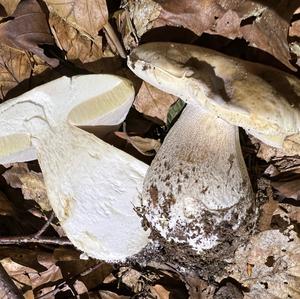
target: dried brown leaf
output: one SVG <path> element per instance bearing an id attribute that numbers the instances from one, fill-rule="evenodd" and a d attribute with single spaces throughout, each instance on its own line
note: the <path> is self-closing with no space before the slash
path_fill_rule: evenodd
<path id="1" fill-rule="evenodd" d="M 141 273 L 138 271 L 137 270 L 125 267 L 121 267 L 120 270 L 119 274 L 121 277 L 123 283 L 127 286 L 133 290 L 135 290 L 138 284 L 139 280 L 141 276 Z"/>
<path id="2" fill-rule="evenodd" d="M 55 43 L 49 29 L 46 16 L 42 10 L 39 4 L 36 0 L 23 0 L 18 5 L 15 11 L 10 17 L 10 19 L 0 24 L 0 36 L 1 42 L 13 48 L 32 52 L 45 61 L 53 67 L 57 66 L 59 62 L 57 59 L 47 57 L 44 53 L 44 50 L 39 46 L 45 44 L 50 45 Z"/>
<path id="3" fill-rule="evenodd" d="M 295 232 L 291 231 L 287 234 L 283 234 L 277 230 L 269 230 L 252 237 L 246 248 L 240 248 L 236 251 L 234 264 L 230 265 L 228 269 L 232 275 L 230 275 L 246 287 L 251 291 L 244 294 L 246 299 L 285 298 L 298 298 L 300 287 L 300 241 Z M 247 273 L 247 264 L 253 264 L 252 273 Z"/>
<path id="4" fill-rule="evenodd" d="M 127 7 L 129 15 L 132 21 L 133 21 L 134 27 L 136 31 L 137 36 L 140 37 L 146 32 L 153 27 L 154 23 L 159 16 L 160 14 L 161 6 L 154 1 L 152 0 L 130 0 L 126 3 L 128 3 L 128 7 Z"/>
<path id="5" fill-rule="evenodd" d="M 145 82 L 143 82 L 139 91 L 135 99 L 134 104 L 135 108 L 140 112 L 146 115 L 157 119 L 165 123 L 167 122 L 167 117 L 169 109 L 172 104 L 176 102 L 177 98 L 174 96 L 166 93 L 160 90 Z"/>
<path id="6" fill-rule="evenodd" d="M 43 210 L 48 211 L 52 210 L 51 206 L 48 200 L 47 193 L 43 179 L 42 174 L 33 171 L 29 171 L 28 167 L 27 167 L 26 163 L 18 163 L 4 173 L 3 175 L 9 185 L 14 188 L 21 188 L 23 193 L 24 199 L 35 200 L 40 206 Z"/>
<path id="7" fill-rule="evenodd" d="M 92 40 L 85 36 L 87 35 L 82 35 L 78 30 L 73 27 L 56 14 L 50 13 L 49 24 L 54 36 L 56 43 L 60 48 L 66 52 L 66 56 L 68 60 L 79 60 L 83 63 L 94 62 L 102 57 L 102 40 L 100 36 L 95 36 Z"/>
<path id="8" fill-rule="evenodd" d="M 289 51 L 289 47 L 287 39 L 290 21 L 294 12 L 299 4 L 299 2 L 295 1 L 294 5 L 286 1 L 280 1 L 275 4 L 260 4 L 255 1 L 249 1 L 249 4 L 246 2 L 238 7 L 237 12 L 239 13 L 246 10 L 249 15 L 247 15 L 247 19 L 254 17 L 255 19 L 252 23 L 241 27 L 241 32 L 243 37 L 250 42 L 250 45 L 265 51 L 272 55 L 292 70 L 297 70 L 290 62 L 291 56 Z M 245 13 L 243 13 L 242 20 L 245 20 Z M 246 9 L 242 6 L 245 5 Z"/>
<path id="9" fill-rule="evenodd" d="M 107 22 L 108 18 L 108 13 L 106 4 L 106 0 L 85 1 L 87 0 L 45 0 L 49 10 L 62 18 L 69 24 L 73 27 L 77 29 L 81 34 L 93 39 L 97 37 L 99 32 Z"/>
<path id="10" fill-rule="evenodd" d="M 161 145 L 160 141 L 155 139 L 145 138 L 138 136 L 130 136 L 125 132 L 115 132 L 116 136 L 128 141 L 131 145 L 141 153 L 144 155 L 151 156 L 155 155 L 156 151 L 157 152 Z"/>
<path id="11" fill-rule="evenodd" d="M 14 49 L 8 47 L 4 45 L 1 45 L 0 50 L 0 98 L 3 100 L 8 92 L 9 91 L 16 86 L 21 82 L 26 79 L 30 77 L 31 73 L 31 67 L 30 62 L 28 58 L 24 53 Z"/>
<path id="12" fill-rule="evenodd" d="M 3 8 L 5 11 L 5 15 L 4 15 L 5 17 L 11 15 L 15 10 L 18 4 L 21 0 L 0 0 L 0 4 Z"/>
<path id="13" fill-rule="evenodd" d="M 275 181 L 271 182 L 272 187 L 277 190 L 277 191 L 282 197 L 287 198 L 291 198 L 296 200 L 300 200 L 300 174 L 285 178 Z"/>
<path id="14" fill-rule="evenodd" d="M 155 285 L 150 287 L 150 291 L 153 296 L 158 299 L 169 299 L 170 297 L 170 291 L 166 290 L 162 285 L 157 284 Z"/>

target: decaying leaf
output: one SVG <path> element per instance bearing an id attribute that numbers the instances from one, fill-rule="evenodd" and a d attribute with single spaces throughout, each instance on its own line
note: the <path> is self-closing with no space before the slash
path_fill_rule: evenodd
<path id="1" fill-rule="evenodd" d="M 134 104 L 135 108 L 140 112 L 146 115 L 156 119 L 165 123 L 167 123 L 167 117 L 170 106 L 176 102 L 177 98 L 174 96 L 166 93 L 160 90 L 145 82 L 143 82 L 135 99 Z"/>
<path id="2" fill-rule="evenodd" d="M 130 17 L 133 21 L 134 27 L 136 31 L 137 36 L 140 37 L 146 32 L 153 27 L 153 22 L 159 17 L 160 13 L 161 7 L 159 4 L 152 0 L 128 0 L 127 3 L 128 7 L 125 9 L 128 9 L 129 15 Z"/>
<path id="3" fill-rule="evenodd" d="M 47 57 L 40 45 L 51 45 L 55 43 L 50 32 L 46 17 L 39 4 L 36 0 L 23 0 L 18 5 L 15 11 L 10 17 L 11 18 L 0 24 L 0 38 L 1 42 L 13 48 L 32 52 L 45 61 L 53 67 L 57 66 L 59 62 L 57 59 Z"/>
<path id="4" fill-rule="evenodd" d="M 60 49 L 65 51 L 67 59 L 71 61 L 79 60 L 83 63 L 94 62 L 102 57 L 102 41 L 100 36 L 95 36 L 92 40 L 85 35 L 82 35 L 78 30 L 62 19 L 62 18 L 55 14 L 51 13 L 50 15 L 49 22 L 51 30 L 53 33 L 56 43 L 60 48 Z"/>
<path id="5" fill-rule="evenodd" d="M 232 277 L 241 283 L 246 287 L 251 291 L 244 294 L 244 298 L 252 299 L 277 298 L 298 298 L 300 287 L 300 241 L 293 229 L 286 233 L 282 233 L 278 230 L 269 230 L 252 237 L 247 246 L 240 248 L 236 251 L 234 263 L 227 268 Z M 252 269 L 251 273 L 247 272 L 247 265 L 252 265 Z"/>
<path id="6" fill-rule="evenodd" d="M 14 188 L 21 188 L 23 193 L 24 199 L 35 200 L 40 206 L 44 211 L 48 211 L 52 210 L 52 209 L 48 200 L 47 195 L 46 189 L 44 183 L 42 174 L 29 170 L 26 163 L 18 163 L 4 173 L 3 175 L 9 185 Z"/>
<path id="7" fill-rule="evenodd" d="M 87 0 L 45 0 L 49 10 L 62 18 L 69 24 L 73 27 L 77 29 L 81 34 L 86 36 L 93 40 L 97 36 L 99 32 L 107 22 L 108 18 L 108 13 L 106 4 L 106 0 L 85 1 Z"/>

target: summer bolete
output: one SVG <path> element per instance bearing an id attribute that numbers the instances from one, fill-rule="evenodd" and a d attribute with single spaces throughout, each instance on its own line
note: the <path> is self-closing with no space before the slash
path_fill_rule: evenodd
<path id="1" fill-rule="evenodd" d="M 0 105 L 0 164 L 29 160 L 37 157 L 43 174 L 49 199 L 54 211 L 67 235 L 74 245 L 92 257 L 107 260 L 121 260 L 140 251 L 148 242 L 147 233 L 143 230 L 140 219 L 134 211 L 134 207 L 138 205 L 138 195 L 147 169 L 147 165 L 76 126 L 100 126 L 104 129 L 120 124 L 125 118 L 134 98 L 134 91 L 130 81 L 113 75 L 84 75 L 70 78 L 63 77 L 40 86 L 16 98 L 7 101 Z"/>
<path id="2" fill-rule="evenodd" d="M 187 105 L 179 119 L 169 132 L 146 175 L 142 196 L 145 216 L 153 229 L 169 242 L 176 243 L 179 247 L 206 257 L 219 258 L 231 253 L 238 244 L 250 233 L 256 218 L 256 211 L 252 189 L 239 144 L 238 125 L 270 146 L 284 147 L 288 152 L 297 152 L 300 122 L 299 102 L 300 90 L 299 80 L 293 76 L 270 67 L 233 58 L 209 49 L 189 45 L 169 43 L 151 43 L 140 46 L 132 51 L 128 59 L 128 65 L 136 75 L 151 84 L 186 101 Z"/>

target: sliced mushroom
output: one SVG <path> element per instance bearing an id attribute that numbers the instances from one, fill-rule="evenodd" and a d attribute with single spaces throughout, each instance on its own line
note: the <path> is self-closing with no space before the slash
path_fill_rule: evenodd
<path id="1" fill-rule="evenodd" d="M 175 242 L 180 248 L 187 249 L 194 253 L 201 253 L 203 257 L 219 258 L 231 253 L 238 244 L 251 233 L 251 228 L 256 219 L 254 198 L 239 143 L 237 126 L 241 126 L 256 137 L 270 145 L 281 147 L 286 146 L 287 150 L 294 151 L 295 147 L 287 146 L 290 136 L 298 133 L 300 122 L 299 103 L 300 88 L 299 79 L 273 68 L 232 58 L 211 50 L 189 45 L 166 43 L 144 44 L 134 50 L 129 57 L 128 64 L 134 73 L 154 86 L 179 97 L 187 102 L 187 106 L 177 122 L 167 136 L 157 155 L 154 159 L 144 181 L 143 196 L 144 211 L 150 226 L 169 242 Z M 293 91 L 290 95 L 286 90 Z"/>
<path id="2" fill-rule="evenodd" d="M 37 157 L 41 167 L 45 182 L 49 199 L 54 211 L 67 235 L 74 245 L 92 257 L 107 260 L 121 260 L 140 251 L 148 243 L 148 235 L 142 227 L 141 222 L 134 209 L 138 204 L 138 197 L 147 168 L 147 165 L 76 126 L 101 126 L 106 128 L 120 124 L 125 118 L 134 98 L 134 91 L 132 85 L 129 81 L 119 77 L 110 75 L 86 75 L 69 78 L 63 77 L 38 87 L 16 98 L 10 100 L 0 105 L 0 146 L 1 150 L 0 163 L 4 164 L 9 162 L 22 161 L 32 158 Z"/>

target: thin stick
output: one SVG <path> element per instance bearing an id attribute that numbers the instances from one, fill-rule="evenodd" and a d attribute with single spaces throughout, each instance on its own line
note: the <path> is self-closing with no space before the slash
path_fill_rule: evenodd
<path id="1" fill-rule="evenodd" d="M 0 240 L 0 245 L 18 245 L 31 243 L 34 244 L 43 244 L 62 245 L 72 245 L 71 241 L 70 241 L 66 238 L 45 237 L 41 237 L 37 238 L 34 236 L 16 236 L 14 237 L 1 237 Z"/>
<path id="2" fill-rule="evenodd" d="M 55 214 L 53 211 L 52 213 L 47 221 L 42 227 L 36 234 L 34 234 L 33 238 L 38 238 L 44 233 L 51 223 L 54 218 Z"/>

